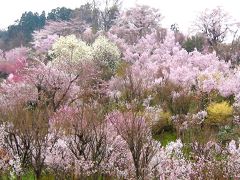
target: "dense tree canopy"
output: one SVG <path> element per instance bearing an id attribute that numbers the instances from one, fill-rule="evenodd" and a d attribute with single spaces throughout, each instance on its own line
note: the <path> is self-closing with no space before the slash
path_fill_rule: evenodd
<path id="1" fill-rule="evenodd" d="M 47 20 L 59 21 L 64 20 L 62 21 L 66 21 L 70 20 L 73 10 L 63 7 L 61 8 L 52 9 L 51 12 L 49 12 L 47 16 Z"/>

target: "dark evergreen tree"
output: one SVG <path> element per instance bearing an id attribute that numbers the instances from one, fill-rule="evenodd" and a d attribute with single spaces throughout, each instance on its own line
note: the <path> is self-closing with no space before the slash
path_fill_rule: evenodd
<path id="1" fill-rule="evenodd" d="M 62 20 L 66 21 L 70 20 L 72 12 L 74 11 L 68 8 L 63 7 L 59 8 L 59 7 L 55 9 L 52 9 L 50 13 L 48 13 L 47 20 L 59 21 Z"/>

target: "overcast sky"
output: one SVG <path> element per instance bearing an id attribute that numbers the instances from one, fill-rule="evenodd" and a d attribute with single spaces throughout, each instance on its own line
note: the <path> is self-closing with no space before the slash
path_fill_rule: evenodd
<path id="1" fill-rule="evenodd" d="M 146 4 L 158 8 L 164 17 L 162 23 L 163 27 L 169 28 L 171 24 L 176 23 L 179 25 L 180 30 L 187 34 L 189 32 L 188 28 L 190 27 L 198 13 L 202 11 L 207 8 L 213 8 L 217 6 L 220 6 L 236 19 L 240 21 L 240 14 L 238 0 L 123 0 L 123 7 L 130 7 L 136 4 Z M 54 8 L 64 6 L 70 8 L 75 8 L 79 7 L 87 1 L 85 0 L 6 0 L 1 3 L 0 10 L 0 29 L 5 28 L 9 25 L 14 23 L 14 21 L 20 18 L 22 13 L 26 11 L 40 12 L 44 10 L 47 12 Z"/>

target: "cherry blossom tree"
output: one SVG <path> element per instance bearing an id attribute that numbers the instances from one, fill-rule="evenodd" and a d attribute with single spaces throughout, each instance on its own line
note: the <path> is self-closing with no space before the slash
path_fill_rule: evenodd
<path id="1" fill-rule="evenodd" d="M 219 7 L 218 7 L 214 9 L 207 9 L 200 14 L 195 22 L 195 25 L 196 29 L 203 33 L 208 39 L 208 41 L 211 46 L 215 46 L 219 43 L 223 42 L 225 39 L 228 33 L 235 32 L 233 28 L 234 25 L 236 25 L 236 22 L 233 21 L 231 16 L 221 8 Z"/>
<path id="2" fill-rule="evenodd" d="M 130 9 L 125 12 L 124 11 L 117 20 L 115 25 L 110 29 L 111 34 L 116 34 L 118 37 L 123 39 L 128 43 L 133 44 L 139 39 L 147 34 L 151 33 L 154 29 L 158 29 L 159 27 L 159 23 L 162 17 L 160 13 L 159 13 L 157 9 L 151 8 L 147 6 L 137 6 L 137 7 Z"/>

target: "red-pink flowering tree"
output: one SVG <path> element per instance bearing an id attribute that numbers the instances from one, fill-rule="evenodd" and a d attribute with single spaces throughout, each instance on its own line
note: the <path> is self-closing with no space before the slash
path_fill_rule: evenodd
<path id="1" fill-rule="evenodd" d="M 28 56 L 30 49 L 23 47 L 19 47 L 6 52 L 2 52 L 1 54 L 0 65 L 0 72 L 8 74 L 13 74 L 10 76 L 14 79 L 12 80 L 18 80 L 18 75 L 21 70 L 28 65 L 28 61 L 29 57 Z"/>

